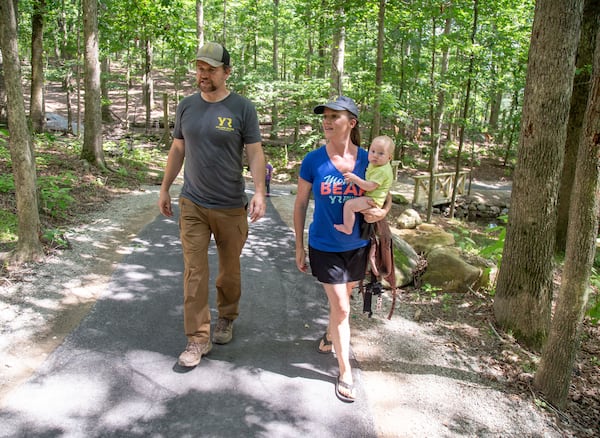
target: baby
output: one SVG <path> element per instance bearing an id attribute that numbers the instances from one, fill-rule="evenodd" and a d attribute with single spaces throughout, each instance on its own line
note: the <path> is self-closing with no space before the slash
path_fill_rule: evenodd
<path id="1" fill-rule="evenodd" d="M 369 164 L 366 171 L 365 180 L 350 172 L 344 173 L 345 180 L 357 185 L 366 192 L 364 196 L 353 198 L 345 202 L 343 212 L 343 224 L 333 224 L 336 230 L 346 234 L 351 234 L 355 223 L 355 213 L 372 208 L 368 200 L 373 200 L 376 205 L 381 208 L 385 201 L 394 179 L 393 170 L 390 162 L 392 159 L 395 145 L 390 137 L 386 136 L 379 136 L 372 140 L 368 155 Z"/>

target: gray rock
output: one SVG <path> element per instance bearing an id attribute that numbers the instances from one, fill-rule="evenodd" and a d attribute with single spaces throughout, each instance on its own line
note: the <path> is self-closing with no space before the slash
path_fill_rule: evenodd
<path id="1" fill-rule="evenodd" d="M 434 248 L 427 256 L 427 269 L 423 275 L 422 279 L 422 283 L 441 288 L 445 291 L 452 292 L 467 292 L 470 288 L 477 289 L 482 275 L 482 270 L 465 262 L 462 258 L 458 249 L 448 247 Z"/>
<path id="2" fill-rule="evenodd" d="M 400 214 L 396 220 L 396 223 L 399 229 L 413 229 L 422 224 L 422 220 L 419 213 L 413 209 L 409 208 Z"/>

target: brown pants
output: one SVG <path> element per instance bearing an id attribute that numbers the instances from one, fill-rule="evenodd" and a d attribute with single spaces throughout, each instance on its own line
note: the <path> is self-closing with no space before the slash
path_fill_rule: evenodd
<path id="1" fill-rule="evenodd" d="M 239 302 L 241 295 L 241 279 L 240 256 L 248 235 L 248 222 L 246 208 L 228 209 L 210 209 L 202 207 L 181 196 L 179 200 L 180 214 L 179 224 L 184 260 L 184 329 L 189 341 L 206 342 L 210 339 L 210 310 L 208 301 L 209 295 L 209 265 L 208 252 L 210 240 L 214 234 L 218 254 L 219 270 L 216 281 L 218 317 L 235 320 L 239 313 Z"/>

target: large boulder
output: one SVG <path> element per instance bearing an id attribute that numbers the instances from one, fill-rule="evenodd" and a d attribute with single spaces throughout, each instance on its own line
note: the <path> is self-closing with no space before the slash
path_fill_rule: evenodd
<path id="1" fill-rule="evenodd" d="M 455 240 L 453 235 L 445 231 L 436 225 L 424 223 L 424 224 L 419 225 L 414 229 L 409 229 L 397 230 L 396 234 L 410 245 L 416 253 L 426 255 L 432 250 L 436 248 L 456 245 L 455 244 Z"/>
<path id="2" fill-rule="evenodd" d="M 427 255 L 427 268 L 421 279 L 422 283 L 437 287 L 449 292 L 466 292 L 471 288 L 475 290 L 480 287 L 480 281 L 482 277 L 482 269 L 471 265 L 464 261 L 458 249 L 449 247 L 438 247 L 431 250 Z"/>
<path id="3" fill-rule="evenodd" d="M 395 267 L 396 287 L 402 287 L 412 283 L 414 278 L 414 271 L 417 265 L 419 258 L 418 254 L 415 251 L 410 245 L 397 235 L 392 235 L 394 250 L 394 261 Z M 389 287 L 386 281 L 383 286 Z"/>
<path id="4" fill-rule="evenodd" d="M 498 267 L 491 261 L 482 257 L 475 255 L 463 252 L 461 255 L 464 260 L 470 265 L 474 266 L 478 268 L 482 271 L 482 274 L 478 284 L 479 288 L 491 289 L 496 282 L 498 271 Z"/>

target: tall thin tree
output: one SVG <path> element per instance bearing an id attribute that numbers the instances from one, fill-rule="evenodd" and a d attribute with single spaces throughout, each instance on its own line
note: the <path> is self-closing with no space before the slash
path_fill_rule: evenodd
<path id="1" fill-rule="evenodd" d="M 85 129 L 81 157 L 85 160 L 100 168 L 106 168 L 102 144 L 101 88 L 100 83 L 100 71 L 98 37 L 98 17 L 97 0 L 82 0 L 84 31 L 84 56 L 85 64 L 84 75 L 85 93 L 84 100 L 85 110 L 84 115 Z"/>
<path id="2" fill-rule="evenodd" d="M 432 91 L 436 96 L 436 106 L 432 101 L 430 105 L 431 139 L 431 150 L 429 164 L 429 188 L 427 210 L 427 222 L 431 221 L 433 206 L 437 183 L 436 175 L 438 170 L 439 162 L 439 155 L 441 144 L 441 129 L 444 115 L 445 103 L 445 92 L 443 88 L 444 78 L 448 70 L 449 56 L 449 47 L 446 41 L 444 44 L 440 69 L 439 79 L 437 82 L 435 76 L 436 60 L 436 26 L 437 18 L 434 14 L 432 17 L 432 64 L 430 72 L 430 80 Z M 451 18 L 445 20 L 444 36 L 449 37 L 451 26 Z"/>
<path id="3" fill-rule="evenodd" d="M 455 175 L 453 183 L 449 217 L 454 219 L 456 196 L 457 198 L 457 191 L 461 166 L 462 153 L 464 145 L 465 133 L 469 110 L 472 79 L 475 61 L 475 46 L 478 17 L 478 0 L 473 0 L 473 22 L 471 34 L 471 44 L 469 64 L 467 75 L 466 89 L 462 114 L 460 125 L 459 142 L 456 160 L 455 171 Z"/>
<path id="4" fill-rule="evenodd" d="M 204 0 L 196 0 L 196 23 L 197 51 L 204 43 Z"/>
<path id="5" fill-rule="evenodd" d="M 6 86 L 10 153 L 11 157 L 16 194 L 18 223 L 18 240 L 16 250 L 12 256 L 17 263 L 41 259 L 43 251 L 39 238 L 41 227 L 38 209 L 36 182 L 36 169 L 33 145 L 27 124 L 21 81 L 20 63 L 17 39 L 17 24 L 15 4 L 12 0 L 0 0 L 0 46 L 3 56 L 4 78 Z"/>
<path id="6" fill-rule="evenodd" d="M 345 22 L 345 11 L 342 5 L 338 10 L 338 18 L 340 21 L 334 32 L 332 45 L 331 56 L 332 67 L 331 70 L 331 95 L 341 95 L 344 93 L 343 86 L 343 79 L 345 64 L 345 50 L 346 30 L 344 22 Z"/>
<path id="7" fill-rule="evenodd" d="M 39 133 L 44 131 L 46 123 L 45 117 L 44 96 L 44 72 L 43 49 L 44 19 L 46 12 L 46 4 L 45 0 L 37 0 L 33 2 L 33 12 L 31 18 L 32 27 L 31 50 L 31 68 L 32 74 L 30 90 L 30 115 L 33 131 Z"/>
<path id="8" fill-rule="evenodd" d="M 279 0 L 273 0 L 273 29 L 272 68 L 272 78 L 274 82 L 279 81 Z M 276 139 L 278 135 L 279 113 L 278 99 L 274 97 L 271 109 L 271 122 L 270 139 Z"/>
<path id="9" fill-rule="evenodd" d="M 380 112 L 382 95 L 383 71 L 383 57 L 385 32 L 384 34 L 385 24 L 386 0 L 379 0 L 378 21 L 377 53 L 376 58 L 375 85 L 375 93 L 373 105 L 373 122 L 369 141 L 378 135 L 379 135 L 381 127 L 381 110 Z"/>

